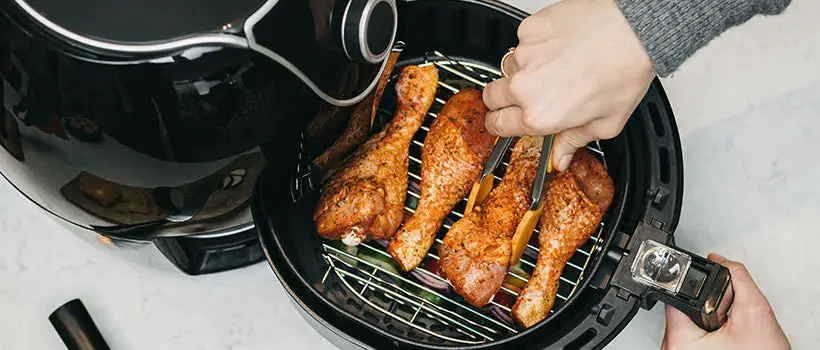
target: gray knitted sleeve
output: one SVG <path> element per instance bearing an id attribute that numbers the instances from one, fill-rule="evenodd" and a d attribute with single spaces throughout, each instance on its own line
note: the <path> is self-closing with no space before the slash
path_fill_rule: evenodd
<path id="1" fill-rule="evenodd" d="M 742 24 L 757 15 L 773 15 L 781 13 L 790 4 L 791 0 L 616 0 L 625 16 L 647 51 L 654 64 L 659 75 L 667 76 L 673 72 L 687 59 L 710 41 L 732 27 Z"/>

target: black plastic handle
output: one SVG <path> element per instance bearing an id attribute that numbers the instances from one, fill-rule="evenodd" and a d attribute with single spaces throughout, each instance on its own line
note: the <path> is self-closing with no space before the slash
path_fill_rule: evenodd
<path id="1" fill-rule="evenodd" d="M 49 320 L 66 346 L 68 350 L 108 350 L 110 349 L 92 319 L 82 302 L 78 298 L 68 302 L 57 309 L 49 316 Z"/>
<path id="2" fill-rule="evenodd" d="M 717 263 L 683 250 L 676 248 L 675 249 L 687 254 L 691 257 L 691 264 L 678 293 L 674 295 L 662 293 L 660 300 L 680 310 L 692 319 L 698 326 L 707 331 L 715 331 L 724 325 L 728 317 L 728 312 L 732 304 L 734 296 L 729 269 Z"/>

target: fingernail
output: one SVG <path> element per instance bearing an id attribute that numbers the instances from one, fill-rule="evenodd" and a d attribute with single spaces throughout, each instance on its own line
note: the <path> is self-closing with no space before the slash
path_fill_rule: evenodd
<path id="1" fill-rule="evenodd" d="M 495 110 L 488 113 L 485 117 L 485 126 L 492 135 L 499 136 L 502 134 L 500 132 L 501 128 L 502 120 L 500 114 L 501 113 L 499 110 Z"/>
<path id="2" fill-rule="evenodd" d="M 721 262 L 728 261 L 728 259 L 723 256 L 719 254 L 713 253 L 709 253 L 706 258 L 712 261 L 720 263 Z"/>
<path id="3" fill-rule="evenodd" d="M 560 157 L 558 164 L 558 170 L 562 172 L 568 169 L 572 159 L 572 154 L 565 154 Z"/>

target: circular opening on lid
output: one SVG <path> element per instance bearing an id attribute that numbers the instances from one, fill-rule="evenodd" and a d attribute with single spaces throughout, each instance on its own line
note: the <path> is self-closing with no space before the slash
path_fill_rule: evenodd
<path id="1" fill-rule="evenodd" d="M 370 15 L 366 30 L 367 35 L 366 39 L 369 51 L 376 57 L 386 51 L 389 47 L 393 28 L 395 24 L 395 20 L 392 7 L 385 1 L 379 1 L 374 7 Z"/>

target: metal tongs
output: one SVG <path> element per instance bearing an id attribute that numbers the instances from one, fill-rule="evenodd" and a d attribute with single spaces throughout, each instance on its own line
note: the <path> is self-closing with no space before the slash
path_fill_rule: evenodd
<path id="1" fill-rule="evenodd" d="M 517 227 L 512 240 L 512 248 L 510 260 L 510 266 L 517 264 L 529 241 L 543 210 L 544 204 L 542 200 L 544 196 L 544 190 L 549 179 L 549 174 L 553 169 L 551 155 L 554 135 L 548 135 L 544 137 L 531 198 L 531 202 L 528 210 Z M 492 189 L 494 177 L 493 173 L 500 164 L 504 155 L 512 144 L 512 137 L 498 137 L 478 181 L 473 186 L 465 210 L 465 216 L 484 201 Z M 503 57 L 501 61 L 501 73 L 503 77 L 507 77 L 504 62 L 515 52 L 513 47 Z"/>

